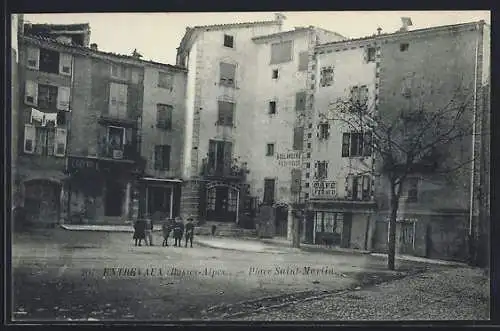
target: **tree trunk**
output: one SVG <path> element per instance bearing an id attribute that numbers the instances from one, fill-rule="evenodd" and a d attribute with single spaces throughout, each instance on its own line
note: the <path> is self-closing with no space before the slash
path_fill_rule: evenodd
<path id="1" fill-rule="evenodd" d="M 388 261 L 388 270 L 395 270 L 395 263 L 396 241 L 396 227 L 397 223 L 396 221 L 399 203 L 398 193 L 396 194 L 394 185 L 391 185 L 391 189 L 390 208 L 391 209 L 389 223 Z"/>

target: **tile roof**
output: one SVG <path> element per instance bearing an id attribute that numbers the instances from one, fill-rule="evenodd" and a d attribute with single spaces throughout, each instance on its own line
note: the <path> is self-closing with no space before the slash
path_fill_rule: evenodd
<path id="1" fill-rule="evenodd" d="M 298 32 L 302 32 L 307 31 L 314 29 L 314 27 L 299 27 L 292 30 L 284 31 L 271 34 L 254 37 L 251 39 L 255 41 L 258 40 L 260 40 L 277 37 L 280 36 L 291 34 Z"/>
<path id="2" fill-rule="evenodd" d="M 480 23 L 484 24 L 484 21 L 480 21 L 476 22 L 472 22 L 450 25 L 436 26 L 428 28 L 419 29 L 407 31 L 397 31 L 389 33 L 374 34 L 370 36 L 361 37 L 332 42 L 322 44 L 315 46 L 320 48 L 325 46 L 336 45 L 353 42 L 368 40 L 373 39 L 373 40 L 378 39 L 383 39 L 391 37 L 406 36 L 416 33 L 421 33 L 437 31 L 452 28 L 457 28 L 462 27 L 473 26 Z"/>
<path id="3" fill-rule="evenodd" d="M 43 35 L 39 35 L 30 34 L 22 37 L 27 40 L 33 39 L 42 42 L 54 44 L 58 46 L 72 49 L 80 51 L 84 53 L 84 55 L 93 55 L 91 54 L 110 56 L 119 59 L 129 60 L 144 64 L 150 64 L 154 65 L 165 66 L 182 71 L 186 71 L 186 69 L 182 67 L 174 65 L 157 62 L 149 60 L 145 60 L 135 57 L 131 55 L 126 55 L 110 52 L 106 52 L 97 50 L 93 50 L 90 48 L 74 44 L 70 44 L 64 43 L 52 38 Z"/>
<path id="4" fill-rule="evenodd" d="M 44 24 L 46 23 L 39 24 L 25 23 L 25 27 L 29 30 L 50 30 L 54 31 L 69 30 L 77 31 L 86 30 L 90 30 L 90 26 L 89 23 L 75 24 Z"/>

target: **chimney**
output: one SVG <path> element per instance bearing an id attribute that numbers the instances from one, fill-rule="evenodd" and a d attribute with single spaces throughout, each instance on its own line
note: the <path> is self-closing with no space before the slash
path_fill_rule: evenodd
<path id="1" fill-rule="evenodd" d="M 286 16 L 280 13 L 275 13 L 275 20 L 279 22 L 281 25 L 283 22 L 286 18 Z"/>
<path id="2" fill-rule="evenodd" d="M 405 32 L 408 31 L 408 27 L 413 25 L 410 17 L 401 17 L 402 25 L 402 26 L 399 31 L 401 32 Z"/>
<path id="3" fill-rule="evenodd" d="M 98 51 L 98 45 L 95 43 L 91 43 L 90 46 L 90 48 L 94 51 Z"/>
<path id="4" fill-rule="evenodd" d="M 380 28 L 379 26 L 377 29 L 377 34 L 380 35 L 382 30 L 381 26 Z"/>

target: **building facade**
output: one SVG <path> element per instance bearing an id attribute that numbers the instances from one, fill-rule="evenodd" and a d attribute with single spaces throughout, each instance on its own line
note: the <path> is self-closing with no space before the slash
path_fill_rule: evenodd
<path id="1" fill-rule="evenodd" d="M 303 135 L 298 124 L 305 111 L 305 92 L 308 82 L 308 65 L 314 47 L 319 40 L 331 41 L 344 39 L 339 34 L 312 27 L 281 32 L 282 18 L 278 14 L 275 21 L 189 28 L 178 50 L 178 62 L 188 67 L 188 76 L 185 165 L 184 170 L 187 188 L 184 192 L 183 212 L 204 220 L 236 223 L 242 227 L 254 227 L 253 220 L 247 217 L 260 205 L 275 206 L 277 218 L 272 230 L 274 236 L 291 236 L 288 205 L 299 199 L 301 186 L 291 184 L 300 182 L 300 164 L 302 149 Z"/>
<path id="2" fill-rule="evenodd" d="M 307 241 L 319 243 L 317 237 L 332 236 L 340 246 L 383 251 L 387 250 L 389 205 L 388 184 L 383 176 L 372 177 L 378 169 L 371 151 L 364 148 L 363 139 L 342 125 L 342 120 L 320 115 L 326 110 L 336 106 L 336 100 L 342 94 L 349 100 L 360 101 L 388 122 L 403 109 L 413 110 L 422 105 L 431 109 L 443 109 L 451 100 L 467 108 L 463 119 L 479 126 L 484 108 L 477 102 L 485 71 L 489 73 L 489 61 L 483 54 L 489 47 L 484 40 L 484 23 L 475 23 L 385 34 L 350 41 L 321 45 L 316 48 L 316 75 L 319 81 L 313 90 L 314 100 L 313 122 L 307 125 L 318 133 L 311 134 L 312 156 L 332 158 L 319 161 L 319 170 L 315 164 L 313 180 L 305 181 L 310 190 L 306 227 Z M 448 152 L 452 161 L 465 165 L 449 176 L 437 174 L 412 174 L 403 187 L 398 217 L 397 248 L 398 253 L 440 258 L 464 259 L 466 249 L 467 228 L 476 223 L 471 215 L 480 208 L 471 205 L 476 199 L 477 185 L 470 184 L 480 180 L 478 170 L 473 168 L 479 158 L 479 147 L 472 148 L 473 144 L 479 145 L 481 140 L 473 134 L 472 138 L 452 142 Z M 315 196 L 318 192 L 315 185 L 319 188 L 320 197 Z"/>
<path id="3" fill-rule="evenodd" d="M 68 33 L 66 26 L 62 37 L 49 33 L 24 36 L 20 56 L 20 79 L 22 88 L 22 119 L 19 124 L 24 134 L 18 139 L 21 149 L 17 164 L 22 202 L 33 224 L 77 223 L 108 224 L 123 224 L 151 212 L 146 201 L 149 181 L 169 181 L 180 176 L 180 157 L 175 157 L 183 148 L 182 129 L 171 130 L 171 121 L 183 124 L 185 81 L 185 70 L 174 66 L 142 60 L 138 55 L 127 56 L 99 51 L 96 45 L 77 44 L 79 41 L 88 42 L 88 37 Z M 180 190 L 171 190 L 169 194 L 163 192 L 164 201 L 158 202 L 169 216 L 179 213 Z M 152 194 L 152 201 L 159 199 L 160 194 Z M 169 74 L 160 80 L 158 72 Z M 165 125 L 170 120 L 170 126 Z"/>

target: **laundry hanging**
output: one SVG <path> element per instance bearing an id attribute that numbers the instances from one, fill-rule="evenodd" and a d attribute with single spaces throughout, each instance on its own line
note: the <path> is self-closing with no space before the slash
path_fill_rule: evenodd
<path id="1" fill-rule="evenodd" d="M 52 122 L 55 128 L 56 126 L 57 128 L 57 113 L 45 113 L 38 110 L 34 108 L 31 108 L 30 124 L 31 123 L 32 123 L 34 119 L 35 121 L 40 122 L 41 126 L 43 127 L 47 126 L 47 123 Z"/>
<path id="2" fill-rule="evenodd" d="M 52 122 L 54 127 L 57 127 L 57 113 L 45 113 L 44 122 L 42 122 L 42 126 L 48 126 L 46 125 L 50 122 Z"/>

